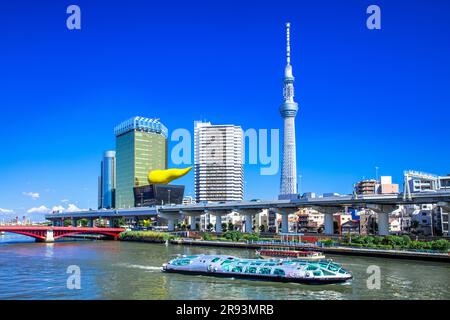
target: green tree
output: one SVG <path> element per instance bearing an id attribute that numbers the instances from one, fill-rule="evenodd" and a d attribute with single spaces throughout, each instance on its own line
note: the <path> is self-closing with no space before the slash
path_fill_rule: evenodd
<path id="1" fill-rule="evenodd" d="M 266 227 L 264 224 L 262 226 L 261 224 L 259 228 L 260 232 L 264 233 L 266 231 Z"/>
<path id="2" fill-rule="evenodd" d="M 222 232 L 226 232 L 227 230 L 227 224 L 225 223 L 223 223 L 221 224 Z"/>
<path id="3" fill-rule="evenodd" d="M 234 230 L 234 226 L 232 222 L 230 221 L 228 224 L 228 229 L 229 231 L 233 231 Z"/>
<path id="4" fill-rule="evenodd" d="M 151 220 L 149 219 L 147 220 L 143 220 L 143 226 L 146 227 L 150 227 L 151 225 Z"/>

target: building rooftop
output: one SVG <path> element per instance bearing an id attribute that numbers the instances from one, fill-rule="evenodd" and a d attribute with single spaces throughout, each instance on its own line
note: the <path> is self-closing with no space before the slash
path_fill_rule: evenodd
<path id="1" fill-rule="evenodd" d="M 114 132 L 117 137 L 131 131 L 135 131 L 135 130 L 160 134 L 167 138 L 168 136 L 168 130 L 158 119 L 154 119 L 136 116 L 125 121 L 121 123 L 114 128 Z"/>

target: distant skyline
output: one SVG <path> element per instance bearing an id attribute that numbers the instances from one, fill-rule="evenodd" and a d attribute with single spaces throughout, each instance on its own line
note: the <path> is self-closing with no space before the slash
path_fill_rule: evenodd
<path id="1" fill-rule="evenodd" d="M 450 173 L 450 133 L 445 122 L 450 116 L 450 43 L 448 38 L 450 3 L 444 0 L 429 1 L 342 1 L 322 0 L 314 2 L 294 0 L 262 1 L 175 1 L 154 3 L 132 0 L 124 2 L 76 0 L 72 2 L 38 1 L 5 2 L 0 13 L 0 65 L 3 75 L 0 79 L 0 107 L 2 124 L 0 128 L 0 220 L 25 215 L 35 220 L 42 219 L 44 211 L 54 208 L 72 210 L 97 207 L 97 183 L 103 151 L 115 149 L 114 126 L 135 115 L 161 119 L 171 132 L 183 127 L 193 133 L 195 120 L 206 120 L 214 124 L 234 124 L 246 129 L 283 129 L 279 108 L 283 100 L 283 75 L 285 63 L 285 22 L 291 22 L 291 54 L 299 112 L 296 118 L 297 170 L 300 191 L 351 193 L 353 184 L 360 179 L 392 174 L 394 183 L 402 184 L 403 170 L 411 169 L 445 175 Z M 279 194 L 280 174 L 261 177 L 259 165 L 245 165 L 245 198 L 275 199 Z M 66 9 L 72 3 L 81 7 L 81 30 L 67 30 L 66 25 Z M 368 30 L 366 8 L 372 4 L 380 5 L 382 15 L 382 30 Z M 194 195 L 193 172 L 176 182 L 186 185 L 186 195 Z"/>

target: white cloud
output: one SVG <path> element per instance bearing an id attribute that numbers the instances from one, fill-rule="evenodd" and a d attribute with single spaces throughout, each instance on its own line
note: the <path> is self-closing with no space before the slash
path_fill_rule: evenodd
<path id="1" fill-rule="evenodd" d="M 71 200 L 65 199 L 61 200 L 62 203 L 67 203 Z"/>
<path id="2" fill-rule="evenodd" d="M 22 192 L 23 195 L 28 196 L 32 198 L 34 200 L 38 199 L 40 196 L 40 194 L 36 192 Z"/>
<path id="3" fill-rule="evenodd" d="M 64 212 L 65 210 L 65 208 L 64 207 L 59 205 L 60 206 L 54 206 L 51 211 L 52 212 Z"/>
<path id="4" fill-rule="evenodd" d="M 67 210 L 65 211 L 69 212 L 73 212 L 82 211 L 82 210 L 78 208 L 75 204 L 69 204 Z"/>
<path id="5" fill-rule="evenodd" d="M 30 208 L 27 212 L 30 213 L 37 213 L 46 214 L 54 212 L 75 212 L 82 211 L 84 210 L 79 208 L 74 204 L 69 204 L 67 208 L 61 205 L 58 205 L 54 206 L 50 209 L 43 205 L 39 207 Z"/>
<path id="6" fill-rule="evenodd" d="M 0 208 L 0 213 L 3 214 L 11 214 L 15 212 L 13 210 Z"/>
<path id="7" fill-rule="evenodd" d="M 29 209 L 28 211 L 27 209 L 27 213 L 49 213 L 50 211 L 51 210 L 46 207 L 46 206 L 43 205 L 39 207 L 34 207 Z"/>

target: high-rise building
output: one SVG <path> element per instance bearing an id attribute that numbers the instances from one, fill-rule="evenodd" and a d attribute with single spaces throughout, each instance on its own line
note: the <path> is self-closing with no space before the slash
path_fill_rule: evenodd
<path id="1" fill-rule="evenodd" d="M 244 190 L 243 165 L 243 132 L 241 127 L 233 125 L 213 125 L 208 122 L 195 122 L 194 135 L 194 156 L 195 190 L 195 197 L 197 202 L 208 201 L 238 201 L 243 200 Z"/>
<path id="2" fill-rule="evenodd" d="M 287 41 L 286 54 L 287 62 L 284 73 L 284 89 L 283 91 L 284 101 L 280 108 L 280 112 L 284 122 L 283 137 L 283 144 L 282 165 L 280 189 L 280 199 L 291 199 L 294 197 L 298 197 L 297 192 L 297 179 L 296 156 L 295 122 L 295 117 L 298 111 L 298 105 L 294 100 L 294 78 L 290 61 L 290 23 L 286 23 L 286 29 Z"/>
<path id="3" fill-rule="evenodd" d="M 167 168 L 167 143 L 168 129 L 157 119 L 152 119 L 141 117 L 134 117 L 118 125 L 114 130 L 116 137 L 116 207 L 121 208 L 134 207 L 135 203 L 134 192 L 134 187 L 138 187 L 148 185 L 148 173 L 153 170 Z"/>
<path id="4" fill-rule="evenodd" d="M 101 163 L 101 175 L 99 178 L 99 208 L 104 208 L 109 209 L 115 207 L 115 196 L 116 174 L 116 155 L 115 151 L 106 151 L 104 154 L 103 159 Z"/>

